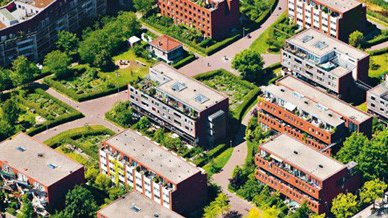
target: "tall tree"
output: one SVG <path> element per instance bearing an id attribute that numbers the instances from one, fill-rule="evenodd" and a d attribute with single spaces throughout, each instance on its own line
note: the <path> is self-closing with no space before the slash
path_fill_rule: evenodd
<path id="1" fill-rule="evenodd" d="M 98 207 L 91 192 L 85 188 L 80 186 L 77 186 L 69 192 L 67 193 L 65 201 L 66 207 L 64 211 L 64 215 L 67 217 L 80 218 L 84 218 L 95 217 L 95 214 L 98 209 Z"/>
<path id="2" fill-rule="evenodd" d="M 12 82 L 15 86 L 24 85 L 24 84 L 32 82 L 34 79 L 34 75 L 38 73 L 40 71 L 39 70 L 34 63 L 29 61 L 26 57 L 22 56 L 19 56 L 13 61 L 12 66 L 12 70 L 10 76 Z"/>
<path id="3" fill-rule="evenodd" d="M 351 193 L 344 194 L 340 193 L 337 197 L 333 199 L 332 204 L 331 212 L 335 215 L 336 218 L 347 218 L 352 216 L 356 213 L 358 209 L 357 200 L 357 196 L 356 196 Z"/>
<path id="4" fill-rule="evenodd" d="M 34 216 L 34 211 L 33 206 L 31 202 L 27 196 L 28 195 L 23 195 L 22 198 L 22 206 L 19 213 L 17 214 L 17 218 L 33 218 Z"/>
<path id="5" fill-rule="evenodd" d="M 79 45 L 79 39 L 76 34 L 66 31 L 59 31 L 58 36 L 57 42 L 56 43 L 57 47 L 60 51 L 64 52 L 69 55 L 73 55 L 77 53 L 78 43 Z"/>
<path id="6" fill-rule="evenodd" d="M 367 204 L 371 203 L 382 196 L 383 192 L 384 194 L 386 189 L 387 189 L 388 185 L 382 181 L 378 180 L 380 179 L 377 179 L 366 182 L 365 184 L 364 184 L 360 192 L 360 198 L 361 202 Z"/>
<path id="7" fill-rule="evenodd" d="M 0 92 L 11 88 L 12 86 L 12 81 L 10 77 L 11 71 L 8 69 L 0 68 Z"/>
<path id="8" fill-rule="evenodd" d="M 136 10 L 141 12 L 145 14 L 149 12 L 156 3 L 156 1 L 154 0 L 133 0 L 133 5 Z"/>
<path id="9" fill-rule="evenodd" d="M 16 123 L 19 116 L 21 110 L 16 101 L 15 98 L 12 97 L 12 98 L 6 100 L 2 107 L 3 113 L 3 118 L 9 123 L 13 125 Z"/>
<path id="10" fill-rule="evenodd" d="M 239 53 L 235 56 L 232 62 L 232 67 L 241 73 L 242 77 L 247 80 L 252 81 L 258 81 L 258 80 L 263 73 L 264 75 L 263 67 L 264 63 L 260 53 L 252 49 L 246 49 Z"/>
<path id="11" fill-rule="evenodd" d="M 69 67 L 71 63 L 71 60 L 69 56 L 65 53 L 58 50 L 54 50 L 46 55 L 45 57 L 44 64 L 50 72 L 54 73 L 57 78 L 64 78 L 69 75 L 70 70 Z"/>
<path id="12" fill-rule="evenodd" d="M 11 124 L 5 119 L 0 119 L 0 140 L 1 142 L 4 138 L 5 139 L 13 134 L 14 134 L 15 130 L 15 126 Z"/>
<path id="13" fill-rule="evenodd" d="M 349 35 L 349 44 L 353 46 L 354 47 L 360 48 L 364 46 L 365 41 L 364 34 L 359 31 L 355 31 Z"/>
<path id="14" fill-rule="evenodd" d="M 368 146 L 369 144 L 369 140 L 366 136 L 361 133 L 354 132 L 352 135 L 345 139 L 343 145 L 337 154 L 337 157 L 341 162 L 346 163 L 356 160 L 356 159 L 359 155 L 363 147 Z"/>

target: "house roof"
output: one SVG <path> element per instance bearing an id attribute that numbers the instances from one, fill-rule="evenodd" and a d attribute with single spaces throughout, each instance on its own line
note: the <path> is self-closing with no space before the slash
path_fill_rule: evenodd
<path id="1" fill-rule="evenodd" d="M 163 51 L 168 52 L 178 48 L 182 46 L 182 44 L 178 41 L 166 35 L 162 35 L 150 42 L 151 45 Z"/>

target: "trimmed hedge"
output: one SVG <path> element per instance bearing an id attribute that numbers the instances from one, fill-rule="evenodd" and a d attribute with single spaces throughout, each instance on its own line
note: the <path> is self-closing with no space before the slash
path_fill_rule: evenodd
<path id="1" fill-rule="evenodd" d="M 117 87 L 106 89 L 100 92 L 95 92 L 78 95 L 75 91 L 68 89 L 59 82 L 54 80 L 52 77 L 48 77 L 43 80 L 45 84 L 46 84 L 58 91 L 66 95 L 76 101 L 80 102 L 89 100 L 108 95 L 115 93 L 118 89 L 122 90 L 127 88 L 127 85 L 124 85 Z"/>
<path id="2" fill-rule="evenodd" d="M 382 49 L 375 50 L 369 51 L 367 52 L 372 56 L 380 55 L 388 52 L 388 48 L 384 48 Z"/>
<path id="3" fill-rule="evenodd" d="M 177 62 L 173 64 L 172 63 L 172 67 L 176 68 L 180 68 L 186 65 L 196 59 L 195 55 L 191 53 L 189 53 L 188 56 Z"/>
<path id="4" fill-rule="evenodd" d="M 382 43 L 388 41 L 388 33 L 383 33 L 383 35 L 378 36 L 366 42 L 366 46 L 369 47 Z"/>
<path id="5" fill-rule="evenodd" d="M 84 117 L 82 113 L 78 113 L 74 114 L 69 114 L 61 117 L 61 119 L 59 119 L 51 121 L 46 122 L 42 125 L 37 127 L 34 127 L 27 131 L 27 134 L 32 135 L 30 136 L 35 135 L 46 130 L 46 128 L 48 129 L 59 125 L 64 123 L 68 122 Z"/>
<path id="6" fill-rule="evenodd" d="M 233 113 L 239 121 L 241 121 L 245 112 L 248 108 L 255 100 L 259 94 L 260 92 L 260 88 L 256 87 L 247 94 L 243 99 L 243 103 L 242 103 L 237 107 L 235 109 L 233 112 Z"/>
<path id="7" fill-rule="evenodd" d="M 221 144 L 208 151 L 206 157 L 199 158 L 194 160 L 193 163 L 198 166 L 201 167 L 205 165 L 212 159 L 216 157 L 230 147 L 225 144 Z"/>
<path id="8" fill-rule="evenodd" d="M 97 135 L 104 134 L 113 135 L 116 133 L 115 132 L 101 125 L 95 125 L 93 126 L 76 128 L 65 131 L 43 142 L 47 145 L 51 147 L 56 147 L 60 145 L 65 139 L 80 137 L 85 136 Z"/>

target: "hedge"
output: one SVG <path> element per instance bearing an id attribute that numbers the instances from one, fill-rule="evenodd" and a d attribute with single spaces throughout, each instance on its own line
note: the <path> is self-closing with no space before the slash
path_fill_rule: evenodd
<path id="1" fill-rule="evenodd" d="M 65 94 L 74 100 L 80 102 L 89 100 L 108 95 L 115 93 L 118 89 L 122 90 L 127 88 L 127 85 L 124 85 L 117 87 L 106 89 L 100 92 L 96 92 L 78 95 L 75 91 L 68 89 L 59 82 L 54 80 L 51 76 L 50 78 L 46 78 L 44 79 L 44 83 L 45 83 L 56 90 L 64 94 Z"/>
<path id="2" fill-rule="evenodd" d="M 205 165 L 212 159 L 216 157 L 230 147 L 225 144 L 221 144 L 208 151 L 206 157 L 199 158 L 194 160 L 193 163 L 200 167 L 204 166 Z"/>
<path id="3" fill-rule="evenodd" d="M 62 116 L 61 119 L 50 121 L 45 122 L 43 125 L 36 127 L 34 127 L 28 130 L 27 133 L 28 134 L 32 136 L 33 135 L 35 135 L 46 130 L 46 128 L 48 129 L 59 125 L 64 123 L 68 122 L 84 117 L 83 114 L 78 112 L 79 113 L 74 114 L 70 114 Z"/>
<path id="4" fill-rule="evenodd" d="M 60 145 L 61 144 L 63 140 L 77 137 L 86 136 L 97 135 L 104 134 L 113 135 L 116 133 L 111 130 L 101 125 L 93 125 L 95 126 L 84 127 L 80 127 L 68 130 L 61 133 L 43 142 L 47 145 L 51 147 L 55 147 Z"/>
<path id="5" fill-rule="evenodd" d="M 381 49 L 369 51 L 367 52 L 372 56 L 374 56 L 383 54 L 388 52 L 388 48 L 383 48 Z"/>
<path id="6" fill-rule="evenodd" d="M 187 57 L 186 57 L 181 60 L 180 60 L 172 65 L 172 67 L 176 68 L 180 68 L 191 62 L 196 59 L 195 55 L 191 53 L 189 53 Z"/>
<path id="7" fill-rule="evenodd" d="M 254 102 L 256 98 L 259 94 L 260 92 L 260 88 L 256 87 L 248 93 L 243 99 L 243 102 L 237 107 L 235 109 L 232 113 L 236 116 L 234 117 L 240 121 L 241 121 L 245 112 L 252 103 L 253 102 Z"/>

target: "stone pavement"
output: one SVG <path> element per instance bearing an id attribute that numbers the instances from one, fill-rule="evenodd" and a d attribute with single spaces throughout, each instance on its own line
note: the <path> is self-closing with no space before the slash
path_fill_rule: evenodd
<path id="1" fill-rule="evenodd" d="M 287 5 L 287 0 L 279 0 L 275 10 L 265 22 L 256 30 L 250 33 L 251 38 L 246 37 L 242 38 L 230 45 L 214 54 L 210 56 L 204 57 L 199 57 L 198 59 L 179 69 L 179 71 L 185 74 L 190 76 L 194 76 L 209 71 L 218 69 L 223 68 L 235 74 L 239 74 L 231 67 L 231 61 L 234 56 L 241 51 L 247 49 L 259 35 L 261 35 L 272 23 L 276 21 L 281 14 L 286 11 Z M 266 54 L 262 54 L 265 61 L 265 67 L 275 63 L 280 62 L 280 55 Z M 224 58 L 227 57 L 227 60 Z M 207 64 L 210 63 L 210 66 Z M 279 7 L 281 8 L 279 11 Z"/>

